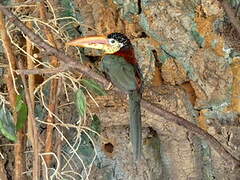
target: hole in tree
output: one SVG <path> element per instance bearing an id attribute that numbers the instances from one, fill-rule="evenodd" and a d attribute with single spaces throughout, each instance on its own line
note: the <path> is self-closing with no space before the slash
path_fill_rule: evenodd
<path id="1" fill-rule="evenodd" d="M 109 153 L 112 153 L 114 149 L 114 148 L 113 144 L 109 142 L 109 143 L 104 144 L 104 150 Z"/>

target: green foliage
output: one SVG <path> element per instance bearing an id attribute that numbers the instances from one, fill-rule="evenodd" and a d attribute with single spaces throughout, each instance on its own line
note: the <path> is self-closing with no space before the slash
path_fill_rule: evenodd
<path id="1" fill-rule="evenodd" d="M 22 128 L 23 128 L 24 125 L 27 119 L 28 113 L 28 109 L 26 104 L 23 100 L 23 97 L 20 95 L 18 95 L 17 98 L 16 110 L 17 114 L 17 118 L 16 129 L 18 130 Z"/>
<path id="2" fill-rule="evenodd" d="M 85 164 L 89 165 L 93 159 L 95 153 L 94 151 L 94 147 L 88 136 L 84 133 L 86 132 L 82 132 L 81 137 L 81 143 L 79 147 L 78 151 L 84 161 Z"/>
<path id="3" fill-rule="evenodd" d="M 81 21 L 80 22 L 82 21 L 78 19 L 79 16 L 75 9 L 74 1 L 70 0 L 60 0 L 59 2 L 61 6 L 60 17 L 72 17 L 77 19 L 77 21 Z M 75 37 L 79 36 L 79 31 L 78 33 L 73 25 L 77 23 L 75 21 L 74 24 L 72 19 L 62 19 L 58 21 L 64 28 L 63 29 L 64 32 L 68 34 L 69 37 Z"/>
<path id="4" fill-rule="evenodd" d="M 95 95 L 103 96 L 107 94 L 105 90 L 95 81 L 90 79 L 82 79 L 81 82 L 87 89 L 93 93 L 97 94 Z"/>
<path id="5" fill-rule="evenodd" d="M 62 16 L 65 17 L 63 16 L 69 17 L 70 16 L 74 16 L 73 13 L 72 0 L 60 0 L 60 3 L 63 8 L 64 8 L 62 12 L 61 11 L 61 16 Z"/>
<path id="6" fill-rule="evenodd" d="M 100 134 L 101 130 L 101 122 L 99 118 L 95 113 L 92 118 L 92 121 L 90 127 L 92 130 Z M 95 138 L 99 137 L 95 134 L 97 133 L 91 132 L 89 132 L 90 136 Z"/>
<path id="7" fill-rule="evenodd" d="M 88 132 L 82 132 L 81 135 L 81 143 L 79 147 L 78 152 L 81 156 L 85 164 L 90 164 L 94 157 L 95 152 L 94 149 L 93 143 L 89 138 L 97 139 L 96 138 L 96 134 L 90 131 Z M 76 92 L 75 96 L 75 104 L 79 113 L 80 116 L 82 117 L 86 116 L 86 107 L 87 109 L 86 97 L 82 89 L 78 89 Z M 105 95 L 105 92 L 95 81 L 91 80 L 82 80 L 82 84 L 88 89 L 93 92 L 99 95 Z M 91 129 L 99 133 L 100 133 L 101 129 L 101 125 L 100 120 L 96 115 L 93 115 L 93 117 L 91 125 Z"/>
<path id="8" fill-rule="evenodd" d="M 8 139 L 12 141 L 16 141 L 16 128 L 13 122 L 13 118 L 11 113 L 10 112 L 4 105 L 5 104 L 1 104 L 0 107 L 0 132 Z"/>
<path id="9" fill-rule="evenodd" d="M 92 119 L 91 128 L 93 130 L 97 132 L 98 133 L 102 132 L 101 131 L 101 122 L 99 118 L 96 114 L 94 114 Z"/>
<path id="10" fill-rule="evenodd" d="M 76 106 L 80 116 L 83 117 L 86 115 L 86 107 L 87 109 L 86 99 L 85 95 L 81 89 L 79 89 L 76 91 L 75 104 Z"/>
<path id="11" fill-rule="evenodd" d="M 81 143 L 79 148 L 79 152 L 83 158 L 85 163 L 88 164 L 90 164 L 93 158 L 95 153 L 93 143 L 90 139 L 91 137 L 93 141 L 97 140 L 98 137 L 95 132 L 89 131 L 86 132 L 82 132 L 81 135 Z M 102 132 L 101 131 L 101 124 L 100 120 L 97 115 L 93 115 L 92 122 L 90 126 L 90 128 L 98 133 Z"/>

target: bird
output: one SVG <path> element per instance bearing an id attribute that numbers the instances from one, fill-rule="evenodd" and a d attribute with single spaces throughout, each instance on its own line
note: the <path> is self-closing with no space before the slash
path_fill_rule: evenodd
<path id="1" fill-rule="evenodd" d="M 70 41 L 65 44 L 68 46 L 74 46 L 86 48 L 90 48 L 102 50 L 104 55 L 103 55 L 101 63 L 101 68 L 108 79 L 117 87 L 122 91 L 127 93 L 129 97 L 129 104 L 130 140 L 132 145 L 133 153 L 133 158 L 135 162 L 141 159 L 142 151 L 142 131 L 141 110 L 142 88 L 143 87 L 142 74 L 137 60 L 135 56 L 134 49 L 132 44 L 128 37 L 121 33 L 115 32 L 106 36 L 104 35 L 98 35 L 81 37 Z"/>

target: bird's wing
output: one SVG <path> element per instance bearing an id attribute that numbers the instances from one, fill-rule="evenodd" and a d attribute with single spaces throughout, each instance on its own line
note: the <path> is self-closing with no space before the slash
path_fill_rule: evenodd
<path id="1" fill-rule="evenodd" d="M 133 66 L 127 62 L 126 61 L 123 57 L 114 55 L 105 55 L 102 62 L 102 68 L 103 70 L 107 75 L 115 86 L 116 86 L 124 91 L 128 91 L 137 89 L 137 83 L 135 75 L 135 70 Z"/>

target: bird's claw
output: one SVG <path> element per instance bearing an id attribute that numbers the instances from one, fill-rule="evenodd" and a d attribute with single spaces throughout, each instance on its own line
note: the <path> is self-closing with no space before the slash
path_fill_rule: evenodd
<path id="1" fill-rule="evenodd" d="M 106 89 L 109 90 L 113 88 L 111 87 L 113 87 L 111 82 L 110 82 Z"/>

